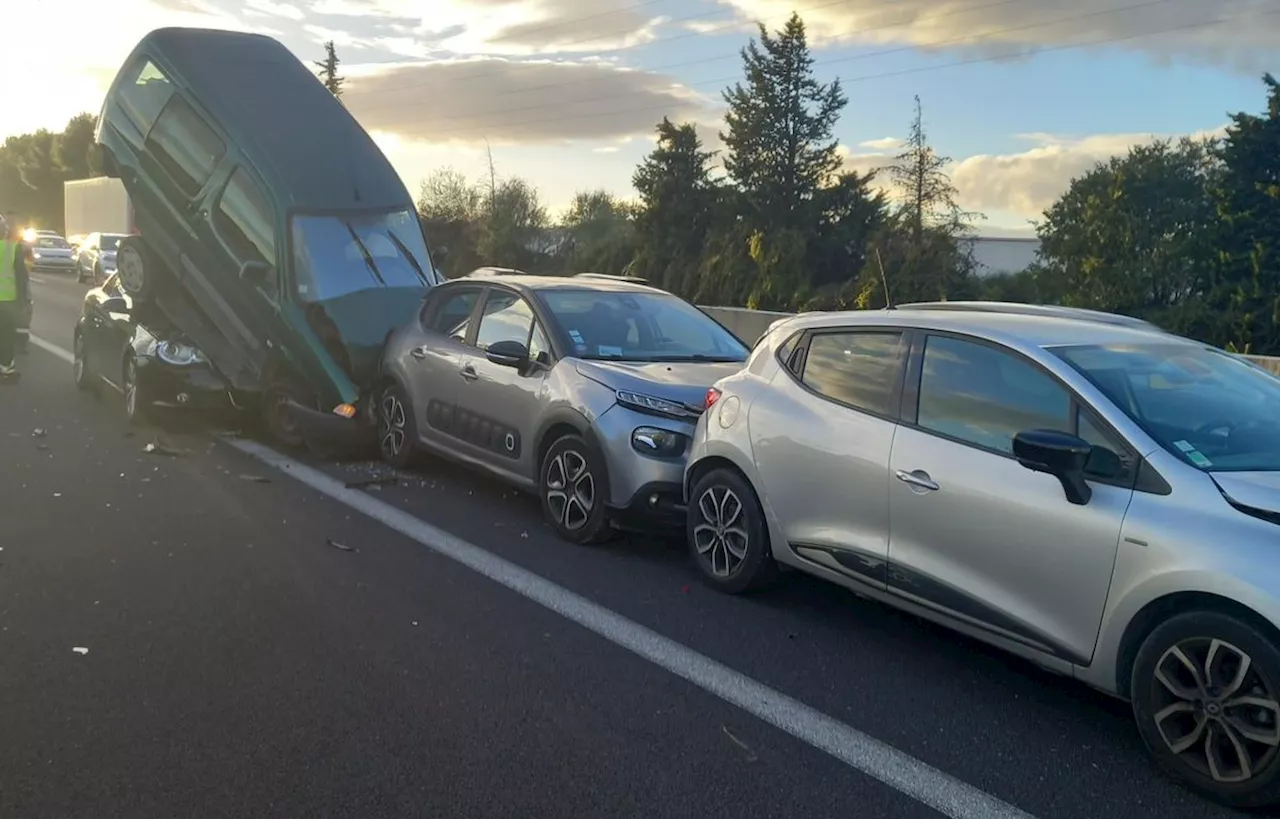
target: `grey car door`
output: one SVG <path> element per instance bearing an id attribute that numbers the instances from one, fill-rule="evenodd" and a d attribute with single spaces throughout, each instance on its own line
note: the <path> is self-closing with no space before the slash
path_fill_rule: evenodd
<path id="1" fill-rule="evenodd" d="M 890 591 L 994 635 L 1075 663 L 1087 664 L 1092 657 L 1111 578 L 1123 520 L 1133 494 L 1131 469 L 1113 452 L 1111 475 L 1093 474 L 1094 495 L 1086 506 L 1069 503 L 1057 478 L 1027 470 L 1012 457 L 1012 438 L 1019 430 L 1052 429 L 1098 437 L 1079 422 L 1089 417 L 1063 383 L 1036 363 L 1006 348 L 975 339 L 938 334 L 922 336 L 913 351 L 901 426 L 894 439 L 890 467 Z"/>
<path id="2" fill-rule="evenodd" d="M 473 319 L 483 293 L 483 286 L 442 287 L 428 298 L 420 315 L 416 344 L 409 349 L 403 366 L 410 379 L 406 385 L 421 441 L 429 446 L 456 451 L 466 430 L 458 423 L 457 400 L 461 383 L 461 355 L 467 348 L 467 340 L 473 333 Z"/>
<path id="3" fill-rule="evenodd" d="M 763 391 L 751 407 L 750 427 L 753 450 L 765 493 L 792 551 L 804 559 L 851 580 L 879 589 L 885 588 L 889 530 L 888 488 L 891 445 L 896 431 L 895 414 L 907 346 L 904 334 L 898 329 L 835 329 L 807 333 L 797 344 L 783 346 L 788 359 L 769 390 Z"/>
<path id="4" fill-rule="evenodd" d="M 498 471 L 522 480 L 532 480 L 535 470 L 532 442 L 541 416 L 539 411 L 551 362 L 549 345 L 529 303 L 515 292 L 496 287 L 489 290 L 479 315 L 473 342 L 461 355 L 463 383 L 459 389 L 458 412 L 460 421 L 469 431 L 467 442 L 471 455 Z M 485 353 L 489 346 L 500 341 L 518 341 L 530 350 L 532 360 L 527 366 L 513 367 L 491 362 Z"/>

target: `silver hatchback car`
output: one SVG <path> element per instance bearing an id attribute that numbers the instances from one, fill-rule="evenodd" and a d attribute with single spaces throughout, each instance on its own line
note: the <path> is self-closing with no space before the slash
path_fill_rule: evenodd
<path id="1" fill-rule="evenodd" d="M 687 536 L 694 561 L 709 584 L 732 593 L 758 587 L 784 564 L 943 624 L 1131 701 L 1140 734 L 1162 768 L 1203 794 L 1238 807 L 1280 802 L 1280 379 L 1225 352 L 1154 330 L 1082 317 L 1026 315 L 979 310 L 899 309 L 806 315 L 774 324 L 757 345 L 744 370 L 715 384 L 697 428 L 686 472 Z"/>
<path id="2" fill-rule="evenodd" d="M 711 383 L 739 369 L 750 351 L 736 337 L 696 307 L 667 292 L 612 277 L 530 277 L 513 270 L 483 269 L 473 276 L 440 284 L 430 291 L 417 318 L 393 334 L 383 356 L 378 438 L 384 460 L 405 467 L 420 449 L 470 464 L 540 495 L 545 518 L 565 539 L 585 544 L 606 539 L 615 527 L 683 527 L 682 481 L 688 445 Z"/>

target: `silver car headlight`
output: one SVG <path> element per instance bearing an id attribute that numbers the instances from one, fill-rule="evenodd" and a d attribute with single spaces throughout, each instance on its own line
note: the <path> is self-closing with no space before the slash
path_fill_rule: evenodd
<path id="1" fill-rule="evenodd" d="M 696 420 L 700 414 L 681 403 L 669 400 L 625 390 L 618 390 L 615 397 L 619 403 L 640 411 L 685 420 Z"/>
<path id="2" fill-rule="evenodd" d="M 202 352 L 195 347 L 190 345 L 172 341 L 164 341 L 157 344 L 155 351 L 158 358 L 166 363 L 176 366 L 186 366 L 198 363 L 203 363 L 207 360 Z"/>

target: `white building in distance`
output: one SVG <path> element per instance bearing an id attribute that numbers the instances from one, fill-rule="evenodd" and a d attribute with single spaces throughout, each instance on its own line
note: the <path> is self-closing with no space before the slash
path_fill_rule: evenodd
<path id="1" fill-rule="evenodd" d="M 980 278 L 1021 272 L 1031 265 L 1035 260 L 1040 247 L 1040 239 L 1033 237 L 988 237 L 978 236 L 969 240 L 974 259 L 977 263 L 977 274 Z"/>

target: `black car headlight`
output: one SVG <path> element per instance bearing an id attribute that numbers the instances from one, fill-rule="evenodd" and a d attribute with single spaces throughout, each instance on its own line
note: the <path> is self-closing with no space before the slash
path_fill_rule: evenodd
<path id="1" fill-rule="evenodd" d="M 631 445 L 637 452 L 654 457 L 667 458 L 674 458 L 684 455 L 689 438 L 680 433 L 654 427 L 639 427 L 632 432 L 631 439 Z"/>
<path id="2" fill-rule="evenodd" d="M 203 363 L 207 360 L 202 352 L 193 346 L 173 341 L 164 341 L 158 343 L 155 349 L 156 356 L 165 363 L 176 366 L 187 366 L 199 363 Z"/>

